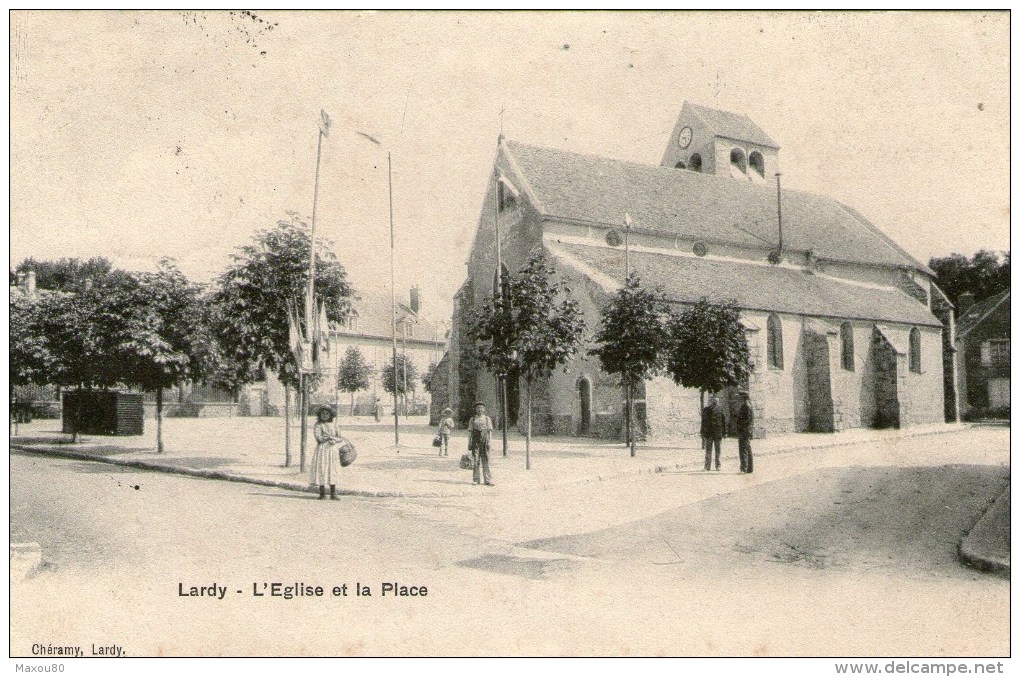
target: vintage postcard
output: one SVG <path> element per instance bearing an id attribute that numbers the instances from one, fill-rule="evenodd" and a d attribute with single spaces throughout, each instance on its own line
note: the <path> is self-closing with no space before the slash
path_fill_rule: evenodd
<path id="1" fill-rule="evenodd" d="M 1010 653 L 1010 16 L 1009 12 L 205 11 L 16 11 L 10 12 L 10 659 L 21 666 L 71 665 L 80 658 L 490 656 L 816 657 L 827 671 L 1000 673 Z"/>

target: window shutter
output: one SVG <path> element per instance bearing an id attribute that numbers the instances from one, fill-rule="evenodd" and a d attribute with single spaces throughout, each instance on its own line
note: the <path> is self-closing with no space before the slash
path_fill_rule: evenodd
<path id="1" fill-rule="evenodd" d="M 991 366 L 991 346 L 989 341 L 986 341 L 981 344 L 980 348 L 981 354 L 981 364 L 986 367 Z"/>

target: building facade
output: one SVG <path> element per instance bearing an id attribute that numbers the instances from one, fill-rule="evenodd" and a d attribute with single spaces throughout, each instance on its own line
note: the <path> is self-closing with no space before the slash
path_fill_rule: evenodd
<path id="1" fill-rule="evenodd" d="M 957 345 L 958 358 L 957 362 L 959 387 L 961 398 L 961 413 L 966 416 L 1008 415 L 1010 403 L 1010 292 L 1008 290 L 975 304 L 971 294 L 963 294 L 959 302 Z"/>
<path id="2" fill-rule="evenodd" d="M 323 373 L 310 399 L 310 407 L 331 405 L 342 415 L 375 416 L 377 405 L 380 416 L 393 414 L 393 395 L 384 388 L 382 374 L 393 358 L 393 328 L 391 324 L 391 299 L 388 293 L 361 292 L 352 303 L 352 313 L 344 324 L 331 326 L 327 350 L 322 362 Z M 421 301 L 418 288 L 412 288 L 408 302 L 399 301 L 396 305 L 396 351 L 399 359 L 403 355 L 416 374 L 407 379 L 406 397 L 399 400 L 400 411 L 409 415 L 423 415 L 428 413 L 432 398 L 425 390 L 421 379 L 432 364 L 438 364 L 444 355 L 446 343 L 446 329 L 441 323 L 429 321 L 421 312 Z M 277 415 L 283 413 L 286 399 L 283 385 L 272 375 L 267 375 L 267 380 L 246 388 L 244 412 L 250 415 Z M 352 394 L 337 389 L 337 377 L 341 363 L 350 347 L 358 350 L 370 368 L 369 387 Z"/>
<path id="3" fill-rule="evenodd" d="M 624 280 L 625 256 L 645 287 L 661 289 L 670 304 L 690 304 L 702 299 L 734 302 L 740 308 L 754 367 L 747 385 L 761 433 L 795 431 L 831 432 L 849 428 L 906 426 L 945 420 L 946 392 L 955 390 L 951 351 L 943 351 L 943 336 L 953 336 L 952 306 L 933 282 L 934 272 L 908 254 L 854 209 L 826 197 L 778 187 L 779 146 L 747 117 L 685 103 L 660 165 L 645 165 L 533 146 L 501 138 L 468 263 L 468 277 L 457 294 L 450 340 L 451 398 L 462 415 L 475 400 L 497 403 L 496 382 L 474 360 L 463 322 L 469 310 L 491 298 L 495 279 L 495 234 L 498 220 L 503 266 L 514 272 L 534 253 L 544 252 L 583 309 L 591 337 L 599 323 L 602 308 Z M 617 380 L 601 372 L 597 360 L 583 353 L 535 389 L 533 418 L 544 432 L 612 437 L 622 434 L 624 396 Z M 636 415 L 647 436 L 696 435 L 700 424 L 700 395 L 659 376 L 637 388 Z M 513 425 L 520 410 L 519 387 L 510 379 L 507 417 Z M 950 388 L 943 386 L 947 359 Z"/>

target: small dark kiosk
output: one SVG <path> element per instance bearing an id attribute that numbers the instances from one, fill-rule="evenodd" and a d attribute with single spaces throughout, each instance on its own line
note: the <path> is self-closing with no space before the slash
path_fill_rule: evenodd
<path id="1" fill-rule="evenodd" d="M 113 391 L 103 391 L 84 390 L 63 392 L 62 423 L 62 431 L 69 434 L 75 432 L 75 423 L 77 419 L 77 432 L 85 434 L 126 436 L 143 434 L 144 422 L 143 395 L 136 393 L 128 393 Z"/>

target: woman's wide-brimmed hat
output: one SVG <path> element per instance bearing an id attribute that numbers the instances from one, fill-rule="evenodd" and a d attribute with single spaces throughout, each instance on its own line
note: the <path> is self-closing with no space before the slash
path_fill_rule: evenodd
<path id="1" fill-rule="evenodd" d="M 447 407 L 448 408 L 444 408 L 442 412 L 444 414 L 452 414 L 453 412 L 451 408 Z"/>
<path id="2" fill-rule="evenodd" d="M 319 409 L 317 414 L 318 418 L 322 419 L 324 414 L 328 414 L 328 420 L 332 421 L 334 418 L 334 414 L 332 409 L 328 406 L 324 406 Z"/>

